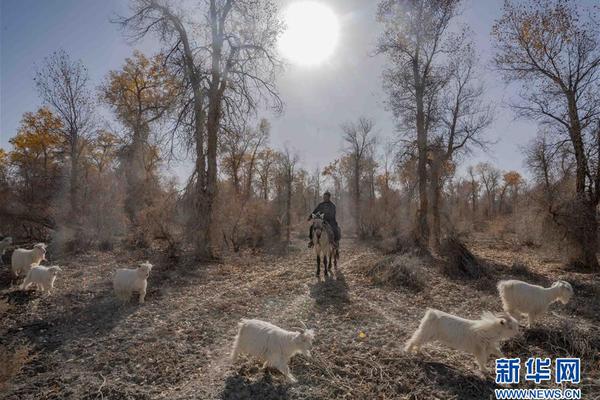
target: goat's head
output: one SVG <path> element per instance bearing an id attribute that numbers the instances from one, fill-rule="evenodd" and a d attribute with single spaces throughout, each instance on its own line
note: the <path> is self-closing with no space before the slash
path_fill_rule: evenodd
<path id="1" fill-rule="evenodd" d="M 508 314 L 503 312 L 495 315 L 487 311 L 482 314 L 482 318 L 490 321 L 493 323 L 494 329 L 497 333 L 500 339 L 507 339 L 511 338 L 515 336 L 519 333 L 519 324 L 517 320 Z"/>
<path id="2" fill-rule="evenodd" d="M 310 351 L 312 348 L 312 344 L 314 337 L 314 329 L 306 329 L 298 333 L 294 341 L 298 347 L 299 352 L 307 357 L 311 357 Z"/>
<path id="3" fill-rule="evenodd" d="M 552 283 L 552 288 L 557 288 L 558 292 L 557 299 L 563 304 L 567 304 L 570 300 L 574 294 L 573 288 L 572 288 L 571 284 L 565 281 L 560 280 Z"/>
<path id="4" fill-rule="evenodd" d="M 147 261 L 143 262 L 145 263 L 140 263 L 138 266 L 137 270 L 139 275 L 140 275 L 147 279 L 151 270 L 153 267 L 154 266 Z"/>
<path id="5" fill-rule="evenodd" d="M 33 249 L 38 249 L 42 256 L 42 260 L 47 260 L 46 258 L 46 254 L 47 250 L 46 249 L 47 247 L 45 243 L 38 243 L 33 246 L 35 248 Z"/>

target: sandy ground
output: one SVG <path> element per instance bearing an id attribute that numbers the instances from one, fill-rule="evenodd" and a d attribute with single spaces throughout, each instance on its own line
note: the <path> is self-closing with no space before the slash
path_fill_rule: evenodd
<path id="1" fill-rule="evenodd" d="M 23 293 L 10 285 L 6 266 L 0 275 L 0 298 L 11 304 L 0 320 L 0 344 L 31 343 L 36 354 L 0 399 L 367 399 L 488 399 L 494 392 L 493 359 L 489 361 L 490 372 L 486 377 L 477 372 L 472 356 L 428 344 L 419 355 L 403 354 L 402 347 L 429 306 L 474 319 L 484 310 L 501 311 L 495 287 L 497 279 L 513 277 L 547 285 L 559 277 L 571 281 L 577 294 L 569 305 L 555 305 L 539 324 L 503 346 L 503 351 L 510 357 L 549 356 L 582 356 L 584 382 L 580 386 L 586 399 L 600 398 L 600 275 L 565 271 L 559 262 L 538 257 L 535 249 L 523 248 L 509 241 L 501 242 L 480 237 L 470 244 L 489 272 L 478 280 L 452 279 L 442 274 L 433 259 L 422 270 L 428 286 L 421 291 L 375 285 L 363 271 L 384 258 L 383 254 L 353 240 L 344 240 L 341 263 L 333 278 L 316 280 L 313 255 L 298 241 L 296 250 L 286 257 L 245 254 L 227 258 L 219 264 L 170 266 L 150 254 L 96 253 L 55 261 L 64 267 L 51 297 L 32 292 Z M 299 382 L 290 386 L 277 371 L 262 371 L 257 360 L 245 358 L 232 366 L 227 356 L 240 318 L 261 318 L 289 329 L 305 324 L 316 329 L 313 358 L 294 357 L 290 367 Z M 118 266 L 129 266 L 148 257 L 154 264 L 145 305 L 118 304 L 111 292 L 110 273 Z M 530 383 L 518 387 L 533 387 Z"/>

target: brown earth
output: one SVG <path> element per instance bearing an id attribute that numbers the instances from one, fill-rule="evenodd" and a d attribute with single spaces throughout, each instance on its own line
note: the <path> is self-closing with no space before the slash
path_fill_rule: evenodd
<path id="1" fill-rule="evenodd" d="M 134 261 L 147 258 L 145 253 L 95 253 L 54 261 L 64 267 L 51 296 L 19 291 L 11 284 L 5 265 L 0 276 L 0 297 L 9 303 L 0 322 L 0 345 L 31 344 L 35 354 L 0 399 L 370 399 L 487 399 L 493 396 L 494 378 L 492 371 L 485 376 L 478 373 L 472 356 L 428 344 L 419 355 L 403 354 L 402 347 L 429 306 L 474 319 L 484 310 L 501 311 L 495 287 L 496 280 L 511 277 L 546 285 L 559 278 L 569 280 L 577 293 L 570 305 L 553 305 L 550 312 L 532 329 L 524 329 L 521 336 L 504 344 L 503 350 L 509 357 L 581 356 L 584 382 L 579 385 L 585 398 L 600 398 L 600 275 L 566 271 L 558 261 L 541 258 L 535 249 L 525 248 L 509 240 L 499 241 L 481 236 L 469 244 L 488 272 L 478 279 L 450 278 L 440 272 L 439 260 L 428 260 L 422 272 L 427 286 L 421 291 L 375 285 L 364 271 L 386 257 L 380 252 L 350 239 L 343 242 L 341 263 L 333 279 L 316 280 L 313 255 L 299 244 L 289 256 L 243 254 L 209 266 L 186 263 L 175 268 L 149 255 L 155 266 L 151 275 L 146 303 L 121 305 L 113 298 L 109 274 L 118 266 L 134 266 Z M 289 329 L 305 324 L 316 329 L 312 360 L 297 356 L 291 361 L 291 370 L 299 382 L 290 386 L 277 371 L 261 371 L 259 361 L 246 358 L 232 366 L 228 357 L 239 319 L 245 317 L 264 319 Z"/>

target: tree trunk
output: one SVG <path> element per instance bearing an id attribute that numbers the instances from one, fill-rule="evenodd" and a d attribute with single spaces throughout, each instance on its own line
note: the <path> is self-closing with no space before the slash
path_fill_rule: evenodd
<path id="1" fill-rule="evenodd" d="M 425 127 L 425 116 L 423 104 L 423 89 L 418 87 L 416 95 L 417 111 L 416 119 L 417 137 L 418 156 L 417 177 L 418 175 L 419 204 L 417 221 L 418 227 L 418 233 L 420 245 L 426 249 L 429 245 L 428 209 L 427 184 L 427 133 Z"/>
<path id="2" fill-rule="evenodd" d="M 432 186 L 431 195 L 432 195 L 431 202 L 432 223 L 431 232 L 431 241 L 432 249 L 437 252 L 439 250 L 441 239 L 441 224 L 440 211 L 441 189 L 440 165 L 437 165 L 439 161 L 435 161 L 431 173 L 431 188 Z"/>
<path id="3" fill-rule="evenodd" d="M 361 238 L 363 234 L 361 226 L 361 218 L 360 195 L 360 160 L 358 160 L 358 156 L 356 156 L 354 170 L 354 193 L 355 217 L 355 223 L 357 235 Z"/>
<path id="4" fill-rule="evenodd" d="M 568 210 L 569 218 L 567 229 L 572 232 L 572 242 L 576 252 L 572 260 L 577 263 L 581 264 L 590 269 L 597 270 L 599 267 L 597 256 L 598 226 L 596 215 L 596 204 L 585 197 L 585 194 L 578 194 L 573 207 Z"/>
<path id="5" fill-rule="evenodd" d="M 293 176 L 288 175 L 287 183 L 286 202 L 286 242 L 289 247 L 291 236 L 291 210 L 292 188 L 292 182 Z"/>
<path id="6" fill-rule="evenodd" d="M 70 198 L 70 224 L 78 225 L 78 223 L 80 216 L 79 201 L 78 197 L 79 193 L 79 171 L 78 142 L 77 133 L 71 133 L 71 138 L 70 161 L 71 165 L 69 194 Z"/>
<path id="7" fill-rule="evenodd" d="M 575 244 L 578 248 L 578 260 L 588 267 L 596 270 L 600 267 L 596 256 L 598 245 L 597 231 L 598 225 L 596 212 L 597 202 L 587 196 L 585 192 L 585 184 L 587 169 L 587 156 L 585 153 L 580 122 L 575 95 L 569 92 L 567 95 L 570 124 L 570 134 L 576 161 L 576 200 L 578 210 L 574 211 L 579 217 L 575 225 Z"/>

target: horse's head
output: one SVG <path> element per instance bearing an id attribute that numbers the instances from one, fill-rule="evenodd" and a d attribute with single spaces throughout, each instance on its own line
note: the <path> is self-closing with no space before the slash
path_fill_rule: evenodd
<path id="1" fill-rule="evenodd" d="M 324 229 L 323 222 L 324 218 L 324 214 L 320 212 L 312 214 L 312 218 L 313 234 L 316 236 L 317 242 L 319 241 L 321 236 Z"/>

